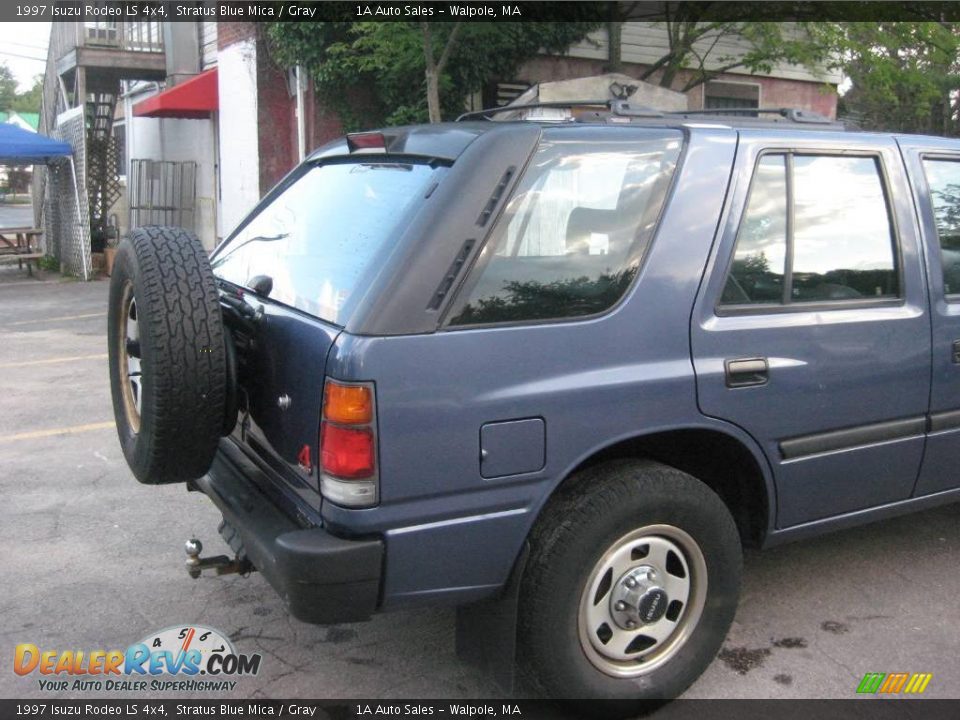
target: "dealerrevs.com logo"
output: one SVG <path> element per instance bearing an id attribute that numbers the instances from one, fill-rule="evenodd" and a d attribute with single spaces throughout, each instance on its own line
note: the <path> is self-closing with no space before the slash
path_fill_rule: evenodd
<path id="1" fill-rule="evenodd" d="M 39 690 L 55 692 L 68 690 L 109 691 L 231 691 L 237 684 L 233 677 L 258 674 L 262 655 L 237 653 L 231 641 L 222 633 L 212 628 L 196 625 L 170 627 L 148 636 L 124 650 L 70 650 L 42 649 L 31 643 L 18 644 L 15 649 L 14 672 L 21 676 L 38 675 Z"/>

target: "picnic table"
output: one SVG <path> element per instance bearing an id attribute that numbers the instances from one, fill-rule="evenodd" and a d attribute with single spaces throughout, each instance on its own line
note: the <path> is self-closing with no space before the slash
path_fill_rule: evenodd
<path id="1" fill-rule="evenodd" d="M 32 268 L 31 263 L 42 257 L 42 253 L 38 251 L 38 238 L 42 233 L 42 229 L 30 227 L 14 227 L 10 228 L 0 228 L 0 260 L 10 260 L 17 259 L 18 267 L 22 269 L 23 262 L 27 263 L 28 274 L 32 276 Z"/>
<path id="2" fill-rule="evenodd" d="M 31 227 L 13 227 L 9 228 L 0 228 L 0 250 L 9 251 L 14 251 L 20 253 L 31 253 L 36 247 L 36 241 L 42 233 L 42 229 Z"/>

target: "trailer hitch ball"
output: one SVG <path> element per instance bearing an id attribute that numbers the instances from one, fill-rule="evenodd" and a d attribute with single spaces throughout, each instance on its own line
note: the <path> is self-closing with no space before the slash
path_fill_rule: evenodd
<path id="1" fill-rule="evenodd" d="M 215 569 L 217 575 L 222 575 L 236 573 L 243 575 L 249 574 L 255 569 L 249 561 L 245 558 L 238 557 L 232 560 L 224 555 L 202 558 L 200 557 L 203 547 L 199 539 L 192 538 L 185 542 L 185 551 L 187 555 L 186 566 L 188 574 L 195 579 L 199 578 L 204 569 Z"/>

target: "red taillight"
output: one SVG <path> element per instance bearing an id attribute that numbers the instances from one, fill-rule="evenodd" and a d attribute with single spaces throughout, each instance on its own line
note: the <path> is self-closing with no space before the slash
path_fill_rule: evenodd
<path id="1" fill-rule="evenodd" d="M 323 471 L 339 478 L 358 479 L 372 477 L 375 472 L 375 449 L 373 432 L 369 427 L 352 428 L 342 427 L 323 420 L 321 427 L 321 462 Z"/>
<path id="2" fill-rule="evenodd" d="M 371 507 L 379 502 L 379 475 L 377 465 L 376 401 L 374 384 L 370 382 L 341 382 L 328 378 L 325 383 L 320 432 L 320 491 L 324 498 L 345 507 Z"/>

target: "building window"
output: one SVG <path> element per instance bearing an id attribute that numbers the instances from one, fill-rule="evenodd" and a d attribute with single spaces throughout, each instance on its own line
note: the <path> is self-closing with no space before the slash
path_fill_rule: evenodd
<path id="1" fill-rule="evenodd" d="M 709 81 L 704 88 L 704 109 L 758 108 L 760 104 L 760 85 L 755 83 L 724 82 L 720 81 Z"/>
<path id="2" fill-rule="evenodd" d="M 484 107 L 501 107 L 509 104 L 514 101 L 531 87 L 530 83 L 520 80 L 513 80 L 486 84 L 483 90 L 482 97 L 482 102 Z"/>

